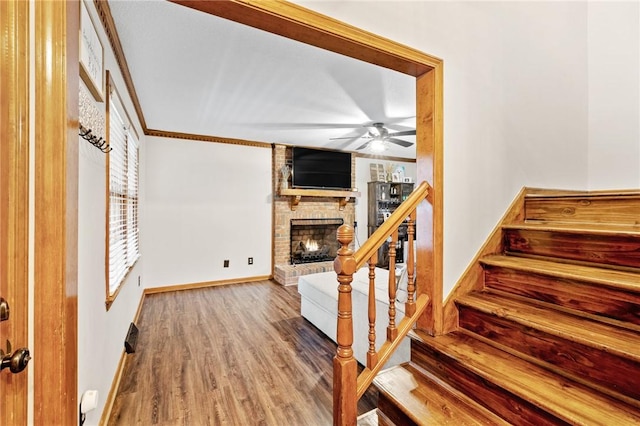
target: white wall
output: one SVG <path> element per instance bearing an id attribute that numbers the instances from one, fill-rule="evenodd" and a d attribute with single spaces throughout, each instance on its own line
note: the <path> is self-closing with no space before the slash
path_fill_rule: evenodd
<path id="1" fill-rule="evenodd" d="M 640 187 L 640 71 L 640 2 L 589 2 L 588 9 L 589 129 L 589 189 L 604 189 L 632 187 Z"/>
<path id="2" fill-rule="evenodd" d="M 87 414 L 86 425 L 98 425 L 124 346 L 124 341 L 129 325 L 133 320 L 143 289 L 137 285 L 138 278 L 141 274 L 144 255 L 138 262 L 127 277 L 109 311 L 105 310 L 105 188 L 106 182 L 105 155 L 83 140 L 80 140 L 79 178 L 78 247 L 78 399 L 85 390 L 94 389 L 99 391 L 99 403 L 97 409 Z"/>
<path id="3" fill-rule="evenodd" d="M 382 164 L 386 167 L 391 165 L 394 169 L 399 166 L 404 167 L 406 177 L 411 177 L 414 183 L 416 180 L 416 162 L 392 161 L 360 157 L 356 157 L 355 171 L 357 188 L 361 195 L 355 202 L 355 219 L 358 225 L 356 231 L 356 248 L 365 242 L 368 237 L 368 187 L 367 183 L 371 181 L 369 165 L 373 163 Z"/>
<path id="4" fill-rule="evenodd" d="M 614 128 L 624 152 L 617 153 L 609 166 L 595 169 L 589 159 L 602 139 L 596 132 L 599 126 L 589 127 L 594 120 L 606 120 L 608 115 L 593 108 L 589 101 L 602 93 L 607 78 L 621 78 L 637 93 L 638 59 L 637 37 L 633 42 L 627 36 L 638 32 L 638 13 L 630 13 L 623 26 L 623 34 L 604 35 L 618 25 L 617 18 L 638 7 L 602 2 L 589 14 L 587 2 L 490 2 L 426 1 L 402 2 L 380 1 L 295 1 L 303 6 L 444 59 L 445 215 L 444 244 L 444 294 L 448 293 L 519 190 L 524 186 L 575 189 L 588 189 L 592 181 L 590 173 L 599 176 L 614 172 L 618 187 L 638 187 L 637 139 L 632 130 L 637 123 L 637 95 L 625 95 L 614 107 L 618 120 Z M 588 55 L 602 49 L 588 47 L 597 40 L 604 45 L 623 39 L 622 52 L 615 52 L 616 66 L 626 68 L 618 74 L 614 68 L 590 84 L 594 69 L 588 66 Z M 618 169 L 617 164 L 628 153 L 631 158 Z M 595 18 L 594 14 L 605 11 L 607 17 Z M 594 21 L 601 25 L 596 29 L 587 28 Z M 617 95 L 604 95 L 608 102 Z"/>
<path id="5" fill-rule="evenodd" d="M 148 139 L 147 152 L 145 234 L 142 239 L 145 259 L 145 287 L 152 287 L 195 283 L 271 274 L 272 193 L 271 178 L 271 149 L 234 145 L 153 137 Z M 223 268 L 224 259 L 230 260 L 229 268 Z M 253 257 L 254 265 L 248 265 L 247 257 Z"/>
<path id="6" fill-rule="evenodd" d="M 133 320 L 142 295 L 143 287 L 138 285 L 138 276 L 144 283 L 143 266 L 146 260 L 144 253 L 126 278 L 118 295 L 107 312 L 105 305 L 106 294 L 105 271 L 106 233 L 105 227 L 106 213 L 106 155 L 79 137 L 78 241 L 78 403 L 82 394 L 88 390 L 99 390 L 98 407 L 87 414 L 85 425 L 98 425 L 120 359 L 124 349 L 124 341 L 129 325 Z M 85 2 L 94 21 L 104 49 L 104 67 L 112 72 L 115 84 L 130 118 L 140 137 L 140 176 L 144 176 L 145 160 L 145 140 L 115 60 L 91 2 Z M 140 218 L 144 215 L 145 183 L 140 179 Z M 105 102 L 95 102 L 96 107 L 104 114 Z M 140 231 L 143 236 L 146 231 L 144 221 L 140 221 Z"/>

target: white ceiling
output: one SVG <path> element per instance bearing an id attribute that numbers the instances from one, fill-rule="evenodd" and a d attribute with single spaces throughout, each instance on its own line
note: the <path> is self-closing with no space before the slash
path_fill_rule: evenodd
<path id="1" fill-rule="evenodd" d="M 415 78 L 262 31 L 165 1 L 113 1 L 109 3 L 148 129 L 266 142 L 354 151 L 369 139 L 357 138 L 366 134 L 371 123 L 383 122 L 390 131 L 415 130 Z M 384 156 L 415 158 L 415 145 L 405 148 L 389 144 Z M 415 136 L 401 136 L 405 140 L 415 142 Z M 349 139 L 330 140 L 330 138 L 353 137 Z M 359 152 L 373 154 L 368 148 Z"/>

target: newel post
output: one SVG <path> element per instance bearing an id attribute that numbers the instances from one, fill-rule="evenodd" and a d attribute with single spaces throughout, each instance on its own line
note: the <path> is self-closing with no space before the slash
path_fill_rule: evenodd
<path id="1" fill-rule="evenodd" d="M 333 362 L 333 426 L 355 426 L 357 417 L 357 362 L 353 355 L 352 289 L 351 285 L 356 264 L 353 252 L 349 247 L 354 238 L 354 229 L 348 225 L 341 225 L 337 231 L 337 239 L 341 246 L 334 261 L 334 269 L 337 274 L 338 286 L 337 350 Z"/>

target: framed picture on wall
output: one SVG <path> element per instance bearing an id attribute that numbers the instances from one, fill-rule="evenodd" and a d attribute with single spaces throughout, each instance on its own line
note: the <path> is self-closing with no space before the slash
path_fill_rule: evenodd
<path id="1" fill-rule="evenodd" d="M 97 102 L 102 102 L 104 99 L 104 54 L 103 47 L 98 36 L 96 29 L 90 16 L 84 1 L 80 1 L 80 23 L 79 46 L 79 54 L 80 76 Z"/>

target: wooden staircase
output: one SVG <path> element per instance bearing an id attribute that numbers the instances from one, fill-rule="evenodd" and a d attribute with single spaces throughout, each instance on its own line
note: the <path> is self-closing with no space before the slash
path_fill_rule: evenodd
<path id="1" fill-rule="evenodd" d="M 458 316 L 458 327 L 450 333 L 435 337 L 418 330 L 411 331 L 412 361 L 381 372 L 374 382 L 379 390 L 378 425 L 601 425 L 614 426 L 640 425 L 640 192 L 628 191 L 617 193 L 535 193 L 525 197 L 516 220 L 501 227 L 501 248 L 478 259 L 482 269 L 477 289 L 454 298 Z"/>

